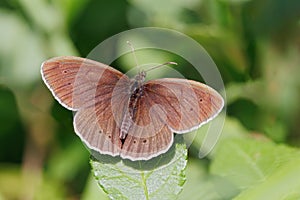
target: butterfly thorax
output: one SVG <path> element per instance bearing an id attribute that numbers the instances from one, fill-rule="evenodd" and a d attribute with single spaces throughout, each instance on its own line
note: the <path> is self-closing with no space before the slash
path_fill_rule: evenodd
<path id="1" fill-rule="evenodd" d="M 136 75 L 132 81 L 130 88 L 130 95 L 127 108 L 126 109 L 123 116 L 120 131 L 120 136 L 119 134 L 120 139 L 125 139 L 126 136 L 134 120 L 136 115 L 137 105 L 138 100 L 143 96 L 143 91 L 144 83 L 146 75 L 146 72 L 142 71 Z"/>
<path id="2" fill-rule="evenodd" d="M 133 83 L 131 89 L 132 92 L 134 92 L 134 90 L 143 85 L 145 80 L 146 74 L 146 72 L 144 71 L 139 72 L 137 75 L 136 75 L 132 81 Z"/>

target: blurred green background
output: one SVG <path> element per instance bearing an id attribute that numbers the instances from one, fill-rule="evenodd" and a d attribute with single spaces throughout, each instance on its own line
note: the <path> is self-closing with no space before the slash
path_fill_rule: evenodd
<path id="1" fill-rule="evenodd" d="M 171 28 L 186 34 L 200 43 L 209 53 L 219 68 L 225 84 L 227 96 L 227 117 L 218 151 L 203 160 L 197 159 L 201 139 L 195 140 L 190 149 L 186 183 L 179 199 L 231 199 L 240 195 L 249 188 L 266 180 L 285 164 L 297 160 L 294 166 L 299 164 L 300 126 L 300 1 L 296 0 L 172 0 L 161 1 L 131 0 L 0 0 L 0 199 L 92 199 L 106 197 L 95 184 L 90 175 L 89 154 L 73 131 L 72 122 L 72 113 L 58 104 L 43 83 L 39 72 L 41 63 L 50 57 L 65 55 L 75 55 L 85 57 L 94 47 L 107 38 L 122 31 L 137 27 L 152 26 Z M 281 183 L 285 185 L 294 184 L 291 191 L 281 191 L 290 199 L 300 199 L 300 182 L 300 173 L 297 169 L 293 175 Z M 248 166 L 260 169 L 262 175 L 259 180 L 246 181 L 242 178 L 232 179 L 231 169 L 235 170 L 234 175 L 253 176 L 251 170 L 247 171 Z M 261 155 L 262 164 L 255 159 L 244 163 L 234 155 L 239 152 L 249 155 Z M 177 69 L 189 78 L 193 78 L 191 67 L 181 66 Z M 117 61 L 114 66 L 124 72 L 129 67 Z M 230 160 L 226 160 L 220 149 L 231 150 Z M 269 166 L 276 166 L 275 171 L 269 170 Z M 234 144 L 245 144 L 233 149 Z M 248 190 L 245 195 L 256 192 Z M 218 168 L 220 162 L 223 167 Z"/>

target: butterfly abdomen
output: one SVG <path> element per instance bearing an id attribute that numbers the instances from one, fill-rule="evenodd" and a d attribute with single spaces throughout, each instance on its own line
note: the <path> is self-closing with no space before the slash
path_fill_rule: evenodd
<path id="1" fill-rule="evenodd" d="M 132 123 L 132 120 L 130 116 L 128 110 L 124 115 L 121 126 L 120 130 L 120 134 L 119 135 L 120 139 L 123 139 L 121 140 L 125 139 L 125 138 Z"/>
<path id="2" fill-rule="evenodd" d="M 136 84 L 135 82 L 132 88 L 134 90 L 130 96 L 129 103 L 127 108 L 125 111 L 122 121 L 120 131 L 120 136 L 119 134 L 120 139 L 125 139 L 126 135 L 127 135 L 130 128 L 134 122 L 137 106 L 138 99 L 142 96 L 143 92 L 143 85 L 140 87 L 136 86 Z"/>

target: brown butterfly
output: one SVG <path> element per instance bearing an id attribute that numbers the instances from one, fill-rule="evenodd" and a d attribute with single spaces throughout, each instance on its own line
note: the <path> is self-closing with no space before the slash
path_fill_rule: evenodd
<path id="1" fill-rule="evenodd" d="M 165 152 L 170 148 L 173 142 L 173 132 L 181 134 L 186 133 L 198 128 L 212 119 L 220 112 L 224 104 L 223 98 L 213 89 L 206 85 L 195 81 L 175 78 L 167 78 L 152 80 L 145 82 L 146 73 L 142 71 L 136 75 L 134 79 L 130 79 L 128 76 L 109 66 L 95 61 L 83 58 L 70 56 L 63 57 L 55 57 L 44 62 L 41 67 L 41 72 L 43 80 L 59 103 L 69 110 L 76 111 L 73 124 L 76 133 L 89 148 L 101 153 L 133 160 L 147 160 Z"/>

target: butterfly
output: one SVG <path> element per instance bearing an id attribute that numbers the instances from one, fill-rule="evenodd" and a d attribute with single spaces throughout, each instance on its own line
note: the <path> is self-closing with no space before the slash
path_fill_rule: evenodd
<path id="1" fill-rule="evenodd" d="M 74 131 L 89 148 L 103 154 L 107 154 L 113 156 L 119 156 L 124 159 L 137 160 L 148 160 L 161 154 L 166 152 L 172 145 L 174 137 L 174 133 L 181 134 L 189 132 L 198 128 L 212 119 L 222 110 L 224 103 L 222 96 L 216 91 L 207 85 L 191 80 L 176 78 L 165 78 L 145 81 L 146 71 L 141 71 L 132 79 L 119 71 L 105 64 L 92 60 L 84 58 L 72 56 L 63 56 L 49 59 L 42 64 L 41 69 L 41 73 L 43 80 L 57 101 L 63 106 L 68 109 L 76 112 L 73 120 Z"/>

